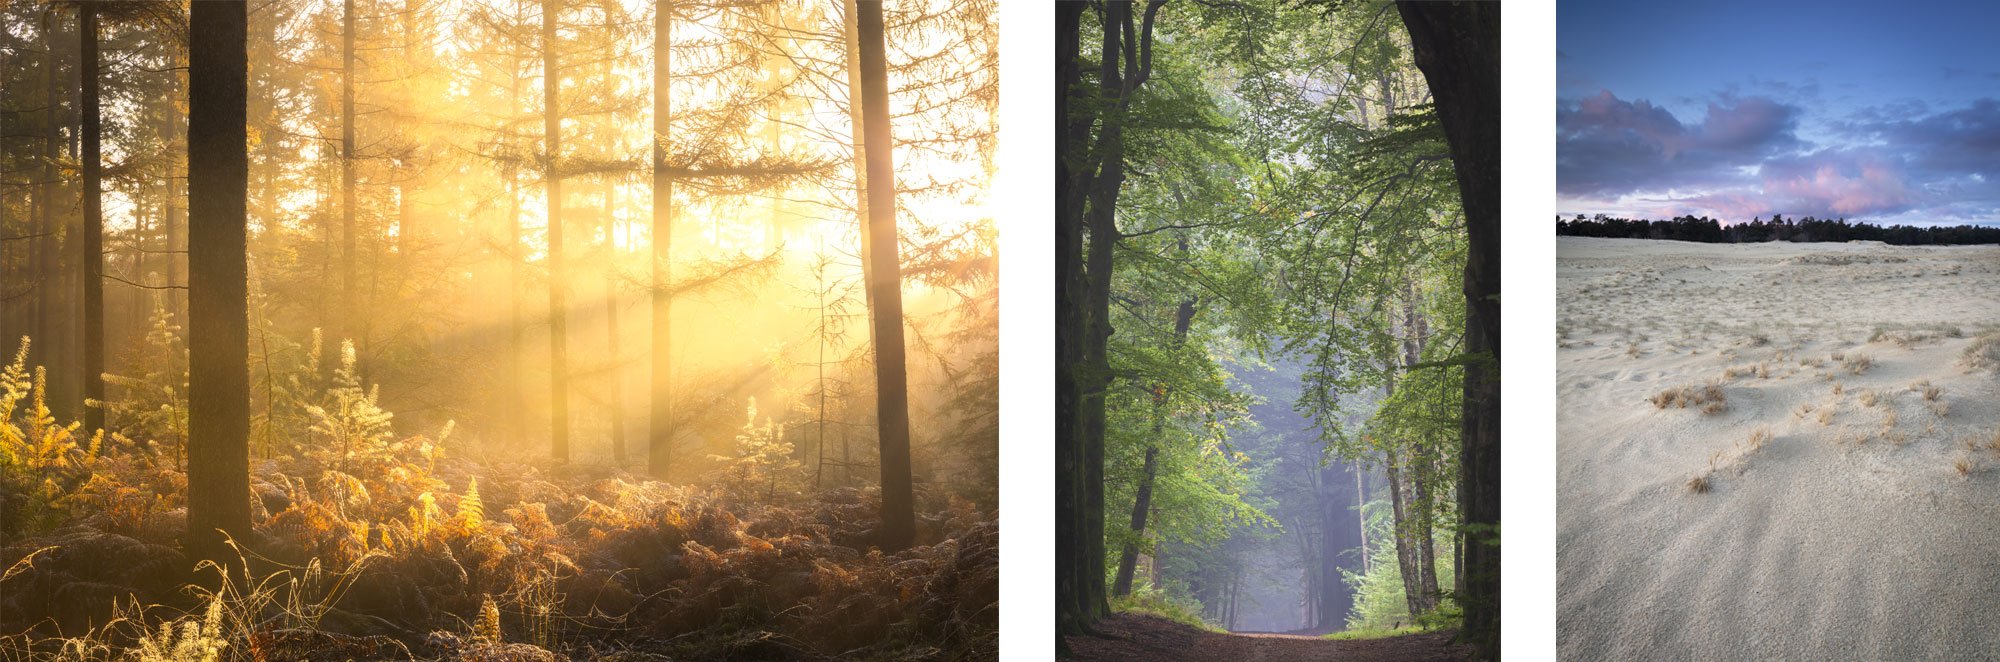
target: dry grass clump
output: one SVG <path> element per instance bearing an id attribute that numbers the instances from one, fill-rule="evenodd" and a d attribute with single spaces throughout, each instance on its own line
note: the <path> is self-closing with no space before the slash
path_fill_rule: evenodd
<path id="1" fill-rule="evenodd" d="M 1843 395 L 1845 391 L 1845 387 L 1842 383 L 1835 381 L 1832 388 L 1832 393 L 1837 396 Z"/>
<path id="2" fill-rule="evenodd" d="M 1873 390 L 1863 390 L 1858 395 L 1858 399 L 1863 406 L 1872 407 L 1876 405 L 1879 397 L 1877 392 Z"/>
<path id="3" fill-rule="evenodd" d="M 1837 412 L 1837 403 L 1820 409 L 1817 418 L 1818 422 L 1823 426 L 1829 426 L 1834 419 Z"/>
<path id="4" fill-rule="evenodd" d="M 1842 362 L 1843 367 L 1852 374 L 1859 375 L 1863 374 L 1873 367 L 1874 361 L 1870 355 L 1856 353 L 1847 356 Z"/>
<path id="5" fill-rule="evenodd" d="M 1748 447 L 1751 452 L 1759 451 L 1769 443 L 1773 436 L 1768 428 L 1760 428 L 1752 432 L 1748 440 Z"/>
<path id="6" fill-rule="evenodd" d="M 1932 411 L 1934 415 L 1940 418 L 1944 418 L 1948 416 L 1950 409 L 1949 403 L 1941 400 L 1929 402 L 1927 406 Z"/>
<path id="7" fill-rule="evenodd" d="M 1920 392 L 1926 401 L 1936 401 L 1940 399 L 1942 391 L 1941 387 L 1930 384 L 1927 380 L 1922 380 L 1912 385 L 1911 390 Z"/>
<path id="8" fill-rule="evenodd" d="M 2000 372 L 2000 330 L 1983 334 L 1974 339 L 1963 352 L 1959 361 L 1968 371 L 1985 370 Z"/>
<path id="9" fill-rule="evenodd" d="M 1979 469 L 1979 465 L 1977 459 L 1970 455 L 1960 455 L 1954 460 L 1953 465 L 1954 470 L 1963 478 L 1968 477 Z"/>
<path id="10" fill-rule="evenodd" d="M 1706 475 L 1698 475 L 1691 478 L 1686 484 L 1686 488 L 1691 492 L 1697 494 L 1707 494 L 1711 489 L 1711 485 L 1709 479 Z"/>
<path id="11" fill-rule="evenodd" d="M 1899 417 L 1897 410 L 1890 408 L 1886 408 L 1884 414 L 1884 424 L 1883 426 L 1885 430 L 1893 429 L 1898 425 Z"/>
<path id="12" fill-rule="evenodd" d="M 1718 384 L 1711 383 L 1697 387 L 1683 386 L 1666 389 L 1650 397 L 1649 401 L 1658 409 L 1675 408 L 1697 408 L 1705 414 L 1718 414 L 1727 410 L 1727 398 L 1722 388 Z"/>

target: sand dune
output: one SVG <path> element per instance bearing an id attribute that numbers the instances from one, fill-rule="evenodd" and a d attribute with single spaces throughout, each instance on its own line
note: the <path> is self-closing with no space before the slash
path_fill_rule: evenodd
<path id="1" fill-rule="evenodd" d="M 1974 356 L 2000 358 L 2000 247 L 1894 247 L 1875 243 L 1714 245 L 1659 241 L 1560 238 L 1558 250 L 1558 643 L 1564 659 L 2000 659 L 2000 451 L 2000 376 Z M 1671 388 L 1713 386 L 1726 401 L 1719 407 L 1666 396 L 1663 409 L 1648 400 Z"/>

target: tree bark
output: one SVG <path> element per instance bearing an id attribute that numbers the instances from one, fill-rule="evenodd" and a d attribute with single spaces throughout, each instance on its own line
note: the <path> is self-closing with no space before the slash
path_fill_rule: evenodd
<path id="1" fill-rule="evenodd" d="M 1472 359 L 1465 368 L 1459 487 L 1460 516 L 1465 528 L 1464 589 L 1459 596 L 1466 617 L 1461 636 L 1475 645 L 1483 658 L 1499 657 L 1500 576 L 1500 435 L 1500 314 L 1499 305 L 1500 99 L 1500 10 L 1497 3 L 1461 2 L 1398 1 L 1398 9 L 1411 37 L 1414 60 L 1426 76 L 1453 159 L 1467 227 L 1468 253 L 1463 285 L 1467 308 L 1464 353 Z"/>
<path id="2" fill-rule="evenodd" d="M 51 4 L 44 14 L 45 77 L 43 166 L 39 198 L 41 224 L 43 235 L 37 239 L 36 271 L 37 281 L 35 338 L 39 338 L 45 362 L 53 363 L 57 342 L 56 305 L 60 266 L 58 255 L 60 248 L 61 224 L 56 211 L 60 177 L 57 167 L 59 160 L 59 147 L 63 141 L 57 109 L 60 105 L 57 84 L 60 67 L 59 54 L 61 50 L 56 38 L 62 17 Z"/>
<path id="3" fill-rule="evenodd" d="M 1079 91 L 1080 22 L 1085 3 L 1057 3 L 1055 94 L 1055 184 L 1057 188 L 1055 218 L 1055 434 L 1056 440 L 1055 567 L 1057 651 L 1060 655 L 1068 650 L 1063 636 L 1084 632 L 1088 619 L 1078 607 L 1081 603 L 1082 531 L 1080 524 L 1081 454 L 1077 416 L 1081 413 L 1076 371 L 1079 366 L 1078 303 L 1071 293 L 1081 294 L 1081 224 L 1075 210 L 1080 209 L 1072 164 L 1076 157 L 1071 146 L 1077 139 L 1071 112 L 1071 96 Z"/>
<path id="4" fill-rule="evenodd" d="M 560 465 L 569 461 L 568 363 L 567 358 L 567 298 L 565 265 L 563 261 L 562 176 L 559 167 L 561 148 L 559 96 L 560 78 L 557 32 L 558 1 L 541 0 L 541 25 L 544 97 L 544 146 L 543 171 L 546 188 L 551 373 L 551 441 L 552 459 Z"/>
<path id="5" fill-rule="evenodd" d="M 874 303 L 872 313 L 876 352 L 877 400 L 883 521 L 879 541 L 885 551 L 902 551 L 915 541 L 904 338 L 897 223 L 895 217 L 895 186 L 887 87 L 886 45 L 881 2 L 871 0 L 857 4 L 864 111 L 864 144 L 867 166 L 869 225 L 864 240 L 869 246 Z"/>
<path id="6" fill-rule="evenodd" d="M 82 301 L 83 309 L 82 364 L 85 405 L 83 421 L 85 435 L 104 427 L 104 359 L 103 240 L 101 137 L 101 105 L 99 81 L 97 5 L 82 2 L 79 6 L 79 61 L 81 86 L 82 194 L 83 230 L 82 243 Z"/>
<path id="7" fill-rule="evenodd" d="M 668 172 L 666 142 L 671 126 L 672 2 L 657 2 L 655 8 L 653 90 L 651 293 L 652 315 L 649 425 L 648 436 L 648 474 L 664 481 L 670 466 L 670 449 L 675 426 L 672 387 L 672 309 L 673 183 Z"/>
<path id="8" fill-rule="evenodd" d="M 1163 382 L 1156 386 L 1152 427 L 1152 440 L 1145 452 L 1141 476 L 1130 520 L 1130 527 L 1135 538 L 1124 545 L 1112 591 L 1113 596 L 1122 597 L 1130 594 L 1139 553 L 1139 540 L 1144 534 L 1151 505 L 1151 499 L 1157 468 L 1156 456 L 1160 437 L 1163 433 L 1166 415 L 1165 411 L 1171 388 Z M 1176 310 L 1174 328 L 1173 347 L 1178 350 L 1183 344 L 1196 311 L 1196 299 L 1191 298 L 1181 301 Z M 1180 243 L 1182 252 L 1187 251 L 1184 237 Z"/>
<path id="9" fill-rule="evenodd" d="M 250 534 L 248 472 L 249 405 L 247 207 L 247 8 L 245 2 L 216 0 L 194 3 L 190 15 L 188 161 L 201 166 L 203 175 L 190 179 L 189 353 L 188 539 L 190 558 L 240 566 L 224 544 L 225 536 L 247 542 Z"/>
<path id="10" fill-rule="evenodd" d="M 1406 606 L 1412 618 L 1428 611 L 1419 582 L 1417 555 L 1413 538 L 1411 516 L 1406 495 L 1404 469 L 1398 453 L 1393 449 L 1385 452 L 1385 468 L 1389 482 L 1394 527 L 1393 538 L 1396 548 L 1399 573 L 1405 596 Z"/>

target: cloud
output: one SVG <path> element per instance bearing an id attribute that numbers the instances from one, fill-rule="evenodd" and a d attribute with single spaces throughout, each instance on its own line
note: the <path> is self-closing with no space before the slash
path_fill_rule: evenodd
<path id="1" fill-rule="evenodd" d="M 1800 107 L 1761 96 L 1736 96 L 1732 89 L 1711 95 L 1699 122 L 1686 122 L 1646 100 L 1624 100 L 1607 91 L 1557 104 L 1558 193 L 1562 208 L 1572 211 L 1611 211 L 1651 217 L 1704 214 L 1735 221 L 1773 214 L 1917 223 L 1991 222 L 2000 215 L 2000 100 L 1984 99 L 1954 108 L 1934 108 L 1920 101 L 1895 102 L 1851 112 L 1843 119 L 1816 122 L 1815 144 L 1796 135 L 1805 113 Z"/>
<path id="2" fill-rule="evenodd" d="M 1902 112 L 1897 108 L 1857 114 L 1862 120 L 1843 126 L 1857 138 L 1884 143 L 1911 155 L 1914 166 L 1928 176 L 1946 178 L 1977 174 L 1987 178 L 2000 178 L 2000 101 L 1981 99 L 1964 108 L 1930 114 Z"/>
<path id="3" fill-rule="evenodd" d="M 1829 149 L 1798 157 L 1775 159 L 1762 165 L 1760 174 L 1763 196 L 1791 214 L 1842 217 L 1861 217 L 1891 215 L 1911 209 L 1918 196 L 1909 185 L 1903 160 L 1899 157 L 1870 150 Z"/>
<path id="4" fill-rule="evenodd" d="M 1763 97 L 1727 97 L 1709 103 L 1702 121 L 1686 125 L 1668 111 L 1645 100 L 1624 101 L 1606 90 L 1596 95 L 1557 105 L 1558 190 L 1562 194 L 1599 196 L 1682 187 L 1724 185 L 1741 178 L 1743 168 L 1805 146 L 1795 135 L 1800 109 Z"/>

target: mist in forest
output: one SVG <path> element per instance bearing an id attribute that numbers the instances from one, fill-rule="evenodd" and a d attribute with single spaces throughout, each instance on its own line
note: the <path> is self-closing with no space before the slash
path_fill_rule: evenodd
<path id="1" fill-rule="evenodd" d="M 782 657 L 991 651 L 997 635 L 997 243 L 991 189 L 998 132 L 998 27 L 992 2 L 820 2 L 577 0 L 305 0 L 238 3 L 137 0 L 120 2 L 18 2 L 0 10 L 0 346 L 0 649 L 10 658 L 57 658 L 67 637 L 94 654 L 233 659 L 311 649 L 443 659 L 489 651 L 588 657 L 615 650 L 698 656 L 747 646 Z"/>
<path id="2" fill-rule="evenodd" d="M 1056 654 L 1073 659 L 1495 659 L 1498 654 L 1498 12 L 1496 3 L 1269 1 L 1185 4 L 1154 2 L 1058 5 L 1055 95 L 1056 282 Z"/>

